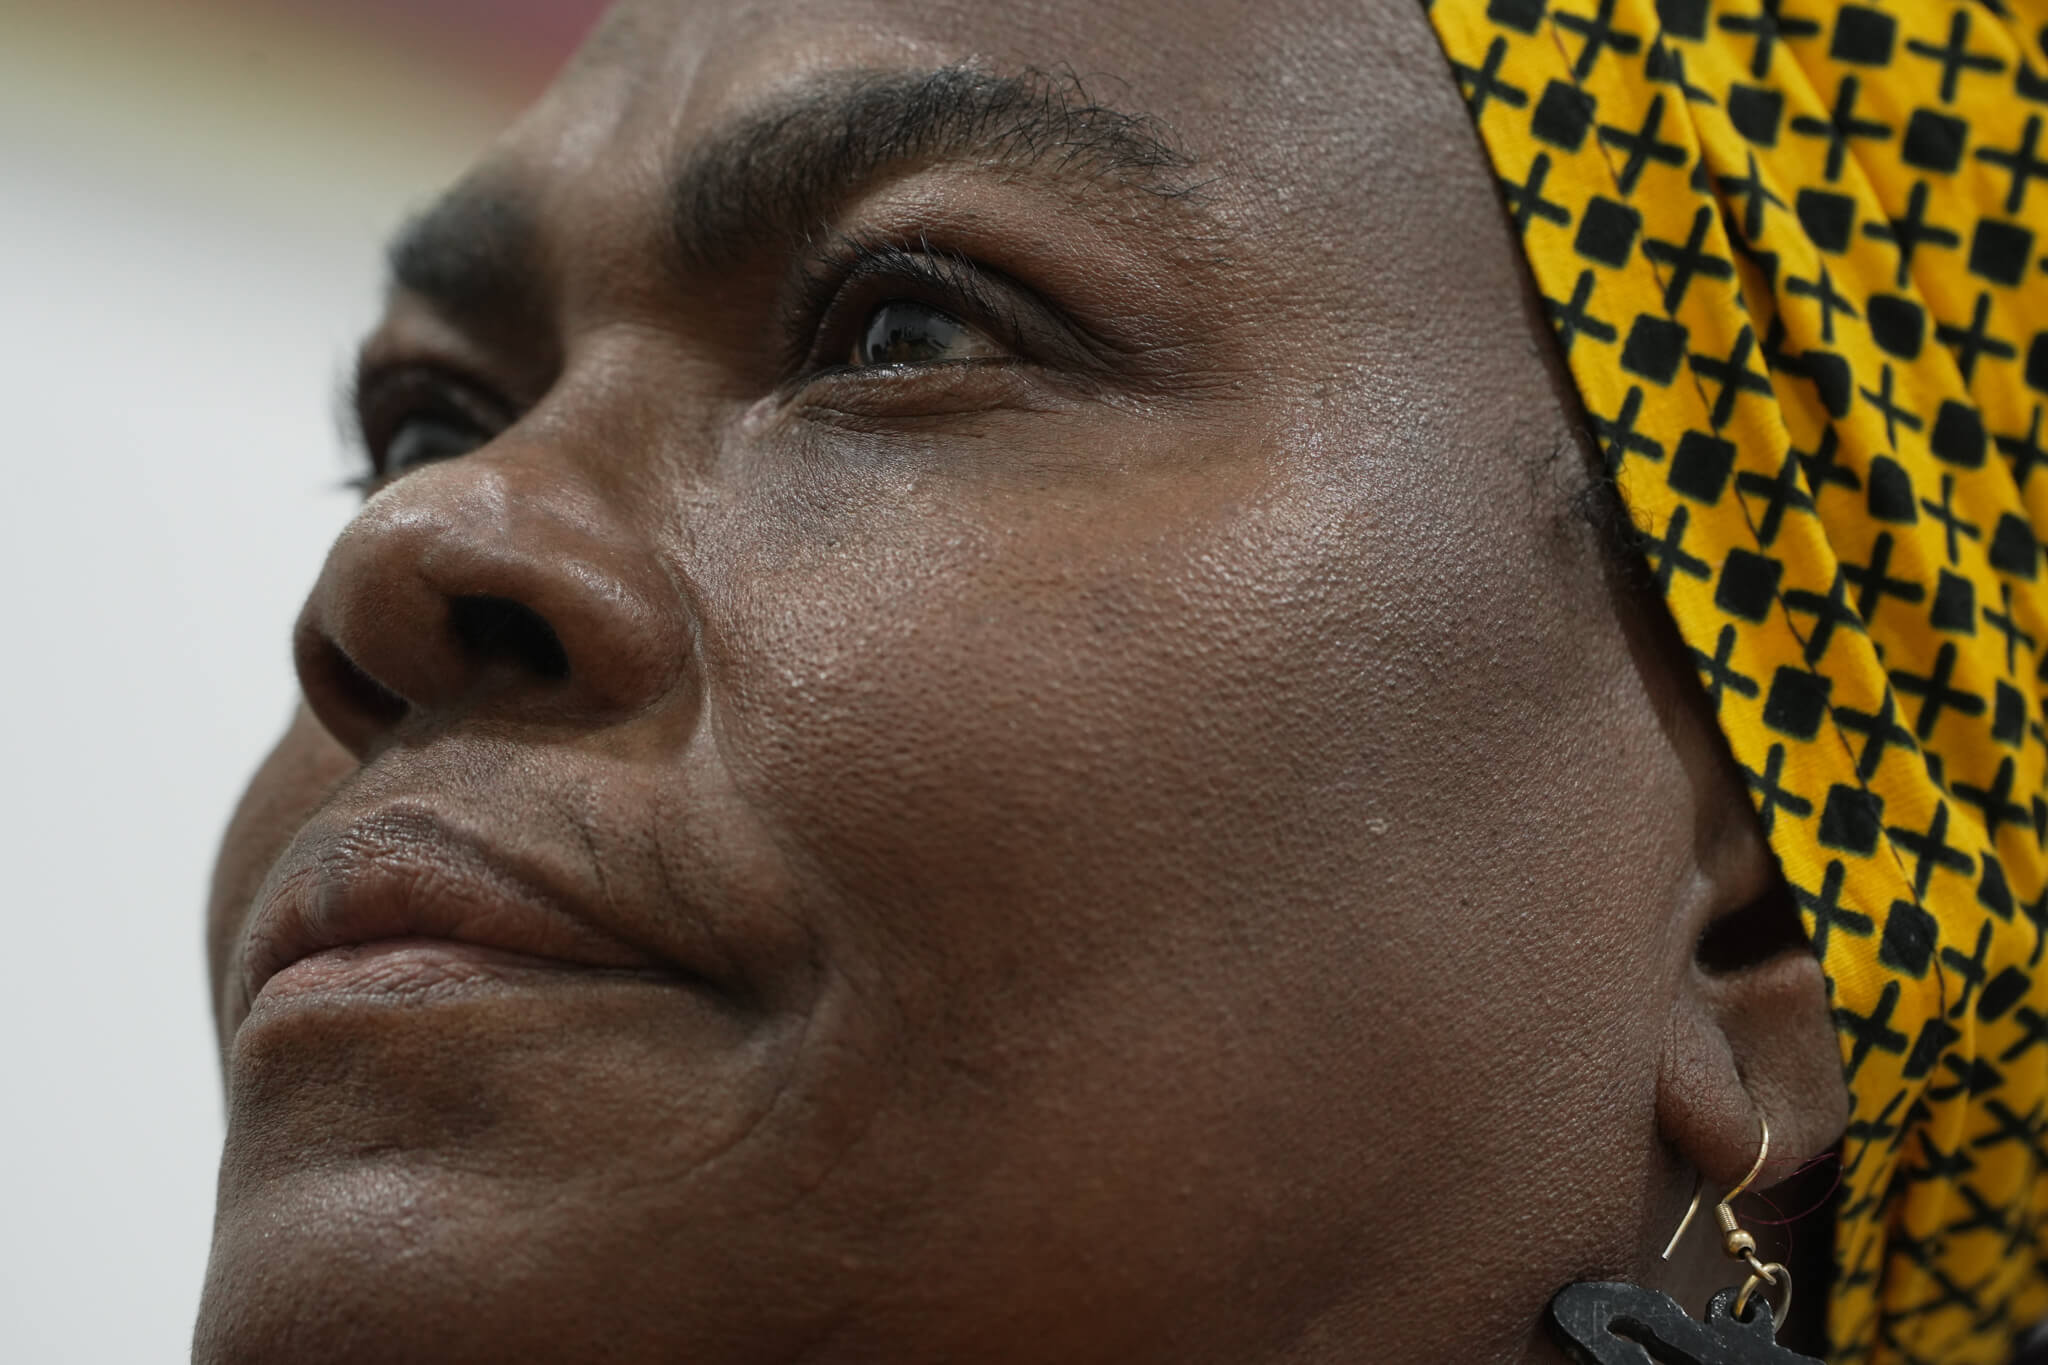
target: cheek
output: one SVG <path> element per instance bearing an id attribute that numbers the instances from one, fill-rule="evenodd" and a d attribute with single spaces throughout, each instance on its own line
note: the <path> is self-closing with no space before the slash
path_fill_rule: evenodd
<path id="1" fill-rule="evenodd" d="M 1646 1173 L 1636 1148 L 1584 1139 L 1588 1130 L 1647 1131 L 1662 1015 L 1646 984 L 1664 969 L 1657 929 L 1684 868 L 1689 788 L 1588 559 L 1566 572 L 1546 525 L 1517 502 L 1410 465 L 1377 473 L 1369 497 L 1245 457 L 1183 474 L 1014 497 L 929 485 L 817 553 L 782 545 L 757 559 L 756 590 L 715 604 L 708 714 L 738 781 L 832 882 L 825 935 L 839 971 L 869 973 L 895 1010 L 887 1056 L 940 1059 L 983 1084 L 1027 1167 L 1066 1152 L 1074 1169 L 1113 1167 L 1134 1201 L 1163 1175 L 1120 1168 L 1147 1149 L 1210 1164 L 1219 1192 L 1201 1208 L 1125 1208 L 1117 1225 L 1160 1229 L 1202 1216 L 1188 1238 L 1249 1273 L 1276 1250 L 1246 1229 L 1283 1227 L 1310 1280 L 1345 1266 L 1369 1279 L 1454 1246 L 1498 1249 L 1497 1270 L 1538 1301 L 1569 1275 L 1497 1224 L 1529 1218 L 1532 1198 L 1502 1185 L 1543 1161 L 1557 1199 L 1604 1189 L 1611 1218 L 1558 1217 L 1629 1248 Z M 1244 1171 L 1286 1171 L 1282 1191 Z M 1556 1248 L 1592 1259 L 1613 1246 Z"/>
<path id="2" fill-rule="evenodd" d="M 707 603 L 706 717 L 738 782 L 850 895 L 898 898 L 1027 887 L 1035 904 L 1079 891 L 1142 903 L 1189 895 L 1202 900 L 1453 885 L 1482 868 L 1493 890 L 1575 884 L 1581 868 L 1644 878 L 1641 848 L 1670 821 L 1652 799 L 1683 780 L 1588 551 L 1560 547 L 1520 482 L 1502 495 L 1476 473 L 1413 460 L 1307 480 L 1278 453 L 1240 449 L 1127 478 L 1016 488 L 933 479 L 909 483 L 838 525 L 739 548 Z"/>
<path id="3" fill-rule="evenodd" d="M 298 707 L 288 728 L 253 777 L 229 823 L 216 864 L 209 897 L 206 943 L 218 1026 L 229 994 L 236 988 L 234 955 L 254 898 L 273 865 L 306 820 L 344 779 L 357 770 L 356 762 L 303 706 Z"/>
<path id="4" fill-rule="evenodd" d="M 742 555 L 750 588 L 718 606 L 707 704 L 725 753 L 787 829 L 856 896 L 960 899 L 966 889 L 1058 905 L 1078 892 L 1136 903 L 1186 893 L 1189 880 L 1238 860 L 1244 874 L 1271 875 L 1273 834 L 1329 843 L 1311 808 L 1276 809 L 1305 784 L 1343 781 L 1369 759 L 1376 740 L 1362 724 L 1373 675 L 1357 594 L 1342 592 L 1293 509 L 1275 505 L 1266 472 L 1241 459 L 1229 468 L 1020 489 L 957 481 L 911 489 L 894 507 L 870 507 L 846 534 Z M 1193 832 L 1222 839 L 1200 870 L 1182 865 Z"/>

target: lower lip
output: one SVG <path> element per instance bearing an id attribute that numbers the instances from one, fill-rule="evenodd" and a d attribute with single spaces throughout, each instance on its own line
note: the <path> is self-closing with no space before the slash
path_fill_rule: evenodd
<path id="1" fill-rule="evenodd" d="M 446 939 L 404 937 L 327 949 L 297 960 L 268 978 L 256 998 L 266 1003 L 301 997 L 362 998 L 392 1001 L 417 1000 L 468 989 L 571 976 L 649 976 L 648 972 L 598 967 L 533 956 Z"/>

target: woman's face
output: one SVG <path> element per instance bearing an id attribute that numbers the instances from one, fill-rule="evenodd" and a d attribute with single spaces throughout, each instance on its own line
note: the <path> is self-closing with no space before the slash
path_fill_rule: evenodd
<path id="1" fill-rule="evenodd" d="M 1658 1073 L 1721 827 L 1743 801 L 1570 507 L 1584 480 L 1574 414 L 1457 91 L 1416 4 L 648 2 L 616 14 L 565 79 L 394 252 L 395 290 L 363 357 L 359 406 L 383 479 L 331 553 L 294 641 L 308 705 L 254 783 L 222 856 L 210 933 L 231 1118 L 198 1355 L 205 1361 L 1197 1361 L 1521 1359 L 1549 1291 L 1584 1271 L 1633 1268 L 1684 1188 L 1657 1136 Z"/>

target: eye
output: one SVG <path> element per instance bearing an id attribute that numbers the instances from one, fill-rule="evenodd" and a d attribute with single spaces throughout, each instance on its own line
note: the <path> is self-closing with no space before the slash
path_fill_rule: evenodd
<path id="1" fill-rule="evenodd" d="M 403 418 L 390 433 L 378 463 L 386 476 L 395 476 L 416 466 L 469 453 L 486 443 L 490 438 L 471 422 L 428 411 Z"/>
<path id="2" fill-rule="evenodd" d="M 507 415 L 497 402 L 444 372 L 424 367 L 404 366 L 365 375 L 354 384 L 355 430 L 368 467 L 360 483 L 367 491 L 423 465 L 465 455 L 487 445 L 507 424 Z"/>
<path id="3" fill-rule="evenodd" d="M 1004 350 L 982 333 L 941 310 L 909 300 L 892 300 L 876 306 L 851 350 L 847 363 L 855 367 L 887 367 L 994 358 L 1004 355 Z"/>

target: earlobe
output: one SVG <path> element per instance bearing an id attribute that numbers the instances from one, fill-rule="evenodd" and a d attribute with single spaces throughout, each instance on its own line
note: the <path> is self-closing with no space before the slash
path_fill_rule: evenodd
<path id="1" fill-rule="evenodd" d="M 1728 913 L 1727 918 L 1753 917 L 1746 935 L 1754 951 L 1737 956 L 1720 922 L 1708 925 L 1675 1000 L 1659 1067 L 1657 1113 L 1661 1135 L 1713 1185 L 1733 1186 L 1750 1167 L 1757 1149 L 1760 1115 L 1772 1131 L 1772 1156 L 1758 1184 L 1766 1188 L 1833 1147 L 1847 1126 L 1849 1101 L 1820 964 L 1802 938 L 1788 942 L 1779 915 L 1798 929 L 1790 904 L 1775 895 Z"/>

